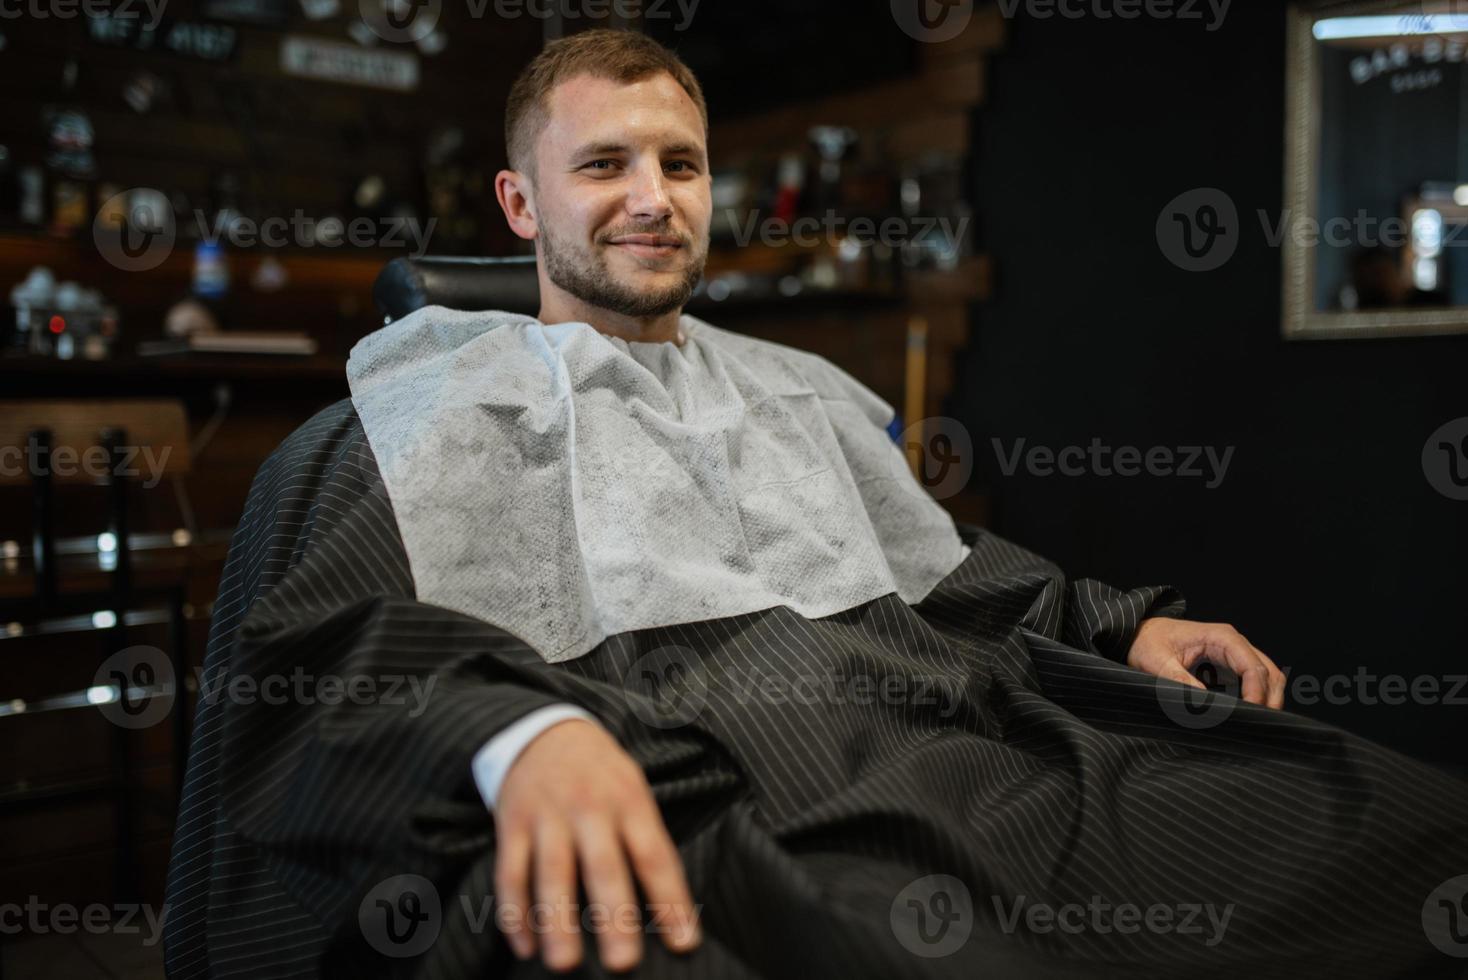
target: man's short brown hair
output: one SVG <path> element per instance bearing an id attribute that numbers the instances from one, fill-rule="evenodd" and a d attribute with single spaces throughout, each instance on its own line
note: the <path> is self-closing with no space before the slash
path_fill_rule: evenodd
<path id="1" fill-rule="evenodd" d="M 559 84 L 582 74 L 629 84 L 659 72 L 668 72 L 684 89 L 698 108 L 707 139 L 708 115 L 702 89 L 692 72 L 675 54 L 653 39 L 632 30 L 592 29 L 550 42 L 521 73 L 511 88 L 506 105 L 505 134 L 509 168 L 534 176 L 534 145 L 548 121 L 548 95 Z"/>

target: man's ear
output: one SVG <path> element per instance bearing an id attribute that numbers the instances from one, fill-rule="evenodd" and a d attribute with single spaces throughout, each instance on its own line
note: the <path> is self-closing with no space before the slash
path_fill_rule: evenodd
<path id="1" fill-rule="evenodd" d="M 524 174 L 511 170 L 500 170 L 495 177 L 496 196 L 512 231 L 523 239 L 531 240 L 537 238 L 538 224 L 534 211 L 533 192 L 529 180 Z"/>

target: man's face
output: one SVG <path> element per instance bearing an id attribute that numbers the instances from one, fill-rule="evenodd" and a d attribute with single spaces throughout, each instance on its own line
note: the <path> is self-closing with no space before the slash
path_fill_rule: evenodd
<path id="1" fill-rule="evenodd" d="M 660 73 L 630 84 L 581 75 L 560 84 L 549 95 L 549 121 L 537 140 L 534 185 L 540 258 L 549 281 L 587 304 L 628 316 L 653 318 L 682 308 L 702 275 L 708 250 L 711 215 L 711 186 L 702 119 L 692 99 L 669 74 Z"/>

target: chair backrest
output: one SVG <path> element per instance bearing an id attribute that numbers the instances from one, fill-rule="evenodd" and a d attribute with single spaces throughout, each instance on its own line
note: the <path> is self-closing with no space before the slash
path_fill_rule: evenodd
<path id="1" fill-rule="evenodd" d="M 190 466 L 187 418 L 183 404 L 176 400 L 78 400 L 16 401 L 0 400 L 0 485 L 30 483 L 38 475 L 48 475 L 56 483 L 104 483 L 112 467 L 104 446 L 107 430 L 121 433 L 124 473 L 131 470 L 153 478 L 188 473 Z M 50 463 L 46 474 L 35 474 L 28 446 L 30 434 L 38 430 L 50 431 Z"/>
<path id="2" fill-rule="evenodd" d="M 374 302 L 387 324 L 425 306 L 437 305 L 456 310 L 477 311 L 494 309 L 535 316 L 540 308 L 538 275 L 535 256 L 487 258 L 425 256 L 418 258 L 400 257 L 389 262 L 378 276 L 373 287 Z"/>

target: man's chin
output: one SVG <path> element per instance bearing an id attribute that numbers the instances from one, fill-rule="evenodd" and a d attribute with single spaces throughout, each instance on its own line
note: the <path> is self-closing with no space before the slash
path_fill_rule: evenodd
<path id="1" fill-rule="evenodd" d="M 675 267 L 651 269 L 639 266 L 626 272 L 618 272 L 610 276 L 613 283 L 621 290 L 630 294 L 660 293 L 677 290 L 683 286 L 687 277 L 687 268 L 680 264 Z"/>
<path id="2" fill-rule="evenodd" d="M 688 261 L 688 250 L 681 248 L 664 256 L 646 255 L 640 254 L 630 249 L 614 245 L 608 245 L 609 252 L 621 258 L 621 265 L 636 275 L 650 275 L 668 277 L 682 276 Z"/>

